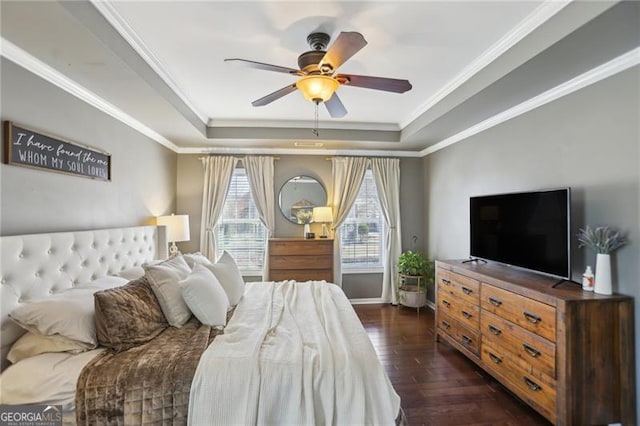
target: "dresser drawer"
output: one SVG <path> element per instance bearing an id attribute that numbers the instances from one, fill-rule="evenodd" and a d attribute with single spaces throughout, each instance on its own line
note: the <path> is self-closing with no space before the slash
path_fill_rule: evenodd
<path id="1" fill-rule="evenodd" d="M 554 344 L 498 316 L 482 310 L 481 319 L 481 330 L 483 337 L 483 342 L 487 343 L 496 348 L 503 348 L 512 353 L 515 361 L 526 371 L 535 374 L 540 372 L 552 377 L 556 378 L 556 361 L 555 356 L 556 348 Z"/>
<path id="2" fill-rule="evenodd" d="M 320 255 L 316 256 L 304 255 L 295 256 L 275 255 L 271 255 L 269 261 L 270 262 L 269 266 L 272 270 L 283 269 L 331 269 L 333 266 L 333 257 L 329 255 Z"/>
<path id="3" fill-rule="evenodd" d="M 475 330 L 479 330 L 480 324 L 480 309 L 478 305 L 469 303 L 443 290 L 442 284 L 439 284 L 438 293 L 438 309 L 452 316 L 465 325 Z"/>
<path id="4" fill-rule="evenodd" d="M 553 342 L 556 340 L 556 311 L 555 307 L 548 305 L 490 285 L 483 283 L 481 291 L 481 308 L 495 314 L 516 324 Z"/>
<path id="5" fill-rule="evenodd" d="M 289 256 L 294 255 L 333 255 L 333 240 L 322 240 L 296 241 L 292 240 L 286 241 L 270 240 L 269 245 L 269 251 L 270 255 L 285 255 Z"/>
<path id="6" fill-rule="evenodd" d="M 456 339 L 459 343 L 466 347 L 472 352 L 476 354 L 480 354 L 480 345 L 481 339 L 480 334 L 477 330 L 472 330 L 458 323 L 456 327 L 455 326 Z"/>
<path id="7" fill-rule="evenodd" d="M 438 312 L 437 327 L 454 339 L 458 343 L 477 355 L 479 355 L 481 338 L 479 332 L 468 328 L 461 324 L 453 317 L 439 310 Z"/>
<path id="8" fill-rule="evenodd" d="M 443 291 L 451 295 L 464 300 L 472 304 L 479 304 L 480 284 L 478 281 L 451 271 L 444 270 L 440 270 L 438 281 L 439 288 Z"/>
<path id="9" fill-rule="evenodd" d="M 438 314 L 437 327 L 451 336 L 456 338 L 457 332 L 457 324 L 455 320 L 450 316 L 439 310 Z"/>
<path id="10" fill-rule="evenodd" d="M 505 379 L 503 383 L 524 400 L 533 405 L 546 417 L 554 423 L 556 419 L 556 401 L 557 403 L 556 381 L 549 377 L 543 375 L 539 376 L 533 376 L 522 371 L 509 355 L 498 348 L 495 348 L 483 341 L 482 347 L 481 358 L 488 370 L 493 371 Z"/>

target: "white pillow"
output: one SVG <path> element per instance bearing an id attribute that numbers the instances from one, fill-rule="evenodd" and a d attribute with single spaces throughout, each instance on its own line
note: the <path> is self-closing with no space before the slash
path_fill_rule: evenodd
<path id="1" fill-rule="evenodd" d="M 192 270 L 196 264 L 204 265 L 208 265 L 212 264 L 206 256 L 199 252 L 194 252 L 196 253 L 183 254 L 183 256 L 185 260 L 190 267 Z"/>
<path id="2" fill-rule="evenodd" d="M 202 265 L 196 264 L 191 274 L 185 279 L 179 282 L 181 293 L 184 299 L 191 311 L 202 324 L 213 326 L 226 326 L 226 315 L 229 308 L 229 302 L 226 293 L 212 272 Z"/>
<path id="3" fill-rule="evenodd" d="M 106 276 L 98 279 L 52 295 L 46 298 L 29 301 L 23 303 L 9 313 L 9 317 L 27 331 L 38 333 L 45 336 L 61 336 L 76 342 L 82 343 L 86 348 L 93 348 L 97 346 L 94 319 L 94 300 L 93 295 L 96 291 L 108 289 L 126 284 L 127 280 L 120 277 Z"/>
<path id="4" fill-rule="evenodd" d="M 74 398 L 75 394 L 77 381 L 82 370 L 87 363 L 105 349 L 97 349 L 75 355 L 67 353 L 47 353 L 28 358 L 7 368 L 0 376 L 0 404 L 60 404 L 64 401 Z"/>
<path id="5" fill-rule="evenodd" d="M 239 302 L 244 292 L 245 282 L 233 258 L 229 253 L 225 251 L 216 264 L 210 265 L 203 265 L 206 267 L 214 274 L 224 289 L 231 305 L 234 306 Z"/>
<path id="6" fill-rule="evenodd" d="M 44 353 L 68 352 L 74 354 L 86 351 L 91 349 L 91 345 L 84 343 L 74 341 L 58 335 L 50 336 L 45 336 L 38 333 L 28 332 L 15 341 L 6 357 L 8 361 L 14 364 L 24 359 Z"/>
<path id="7" fill-rule="evenodd" d="M 140 278 L 144 276 L 145 272 L 142 266 L 137 266 L 130 268 L 122 271 L 114 275 L 124 278 L 130 281 L 132 281 Z"/>
<path id="8" fill-rule="evenodd" d="M 171 326 L 180 327 L 186 323 L 191 316 L 191 312 L 183 299 L 178 282 L 186 278 L 191 273 L 191 269 L 182 256 L 177 256 L 155 265 L 143 265 L 145 274 L 158 301 L 166 319 Z"/>

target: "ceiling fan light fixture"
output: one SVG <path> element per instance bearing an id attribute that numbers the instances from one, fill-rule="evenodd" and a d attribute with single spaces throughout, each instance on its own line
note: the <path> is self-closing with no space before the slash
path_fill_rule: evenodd
<path id="1" fill-rule="evenodd" d="M 310 75 L 301 78 L 297 81 L 296 86 L 300 91 L 306 100 L 313 102 L 319 101 L 326 102 L 331 98 L 340 85 L 338 81 L 331 77 L 323 75 Z"/>

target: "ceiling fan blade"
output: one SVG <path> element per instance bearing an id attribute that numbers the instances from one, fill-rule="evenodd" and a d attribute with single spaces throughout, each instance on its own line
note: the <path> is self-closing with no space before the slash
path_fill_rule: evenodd
<path id="1" fill-rule="evenodd" d="M 261 98 L 257 100 L 252 102 L 252 104 L 254 107 L 267 105 L 268 104 L 294 91 L 298 89 L 295 84 L 291 84 L 280 89 Z"/>
<path id="2" fill-rule="evenodd" d="M 334 93 L 330 99 L 324 102 L 325 105 L 329 113 L 332 118 L 340 118 L 344 117 L 347 113 L 347 111 L 337 94 L 338 93 Z"/>
<path id="3" fill-rule="evenodd" d="M 378 77 L 355 75 L 351 74 L 339 74 L 334 77 L 342 84 L 349 86 L 353 86 L 365 88 L 385 91 L 399 93 L 403 93 L 411 89 L 412 87 L 411 83 L 407 80 Z"/>
<path id="4" fill-rule="evenodd" d="M 286 73 L 294 75 L 305 75 L 301 70 L 275 65 L 253 61 L 244 59 L 236 58 L 228 58 L 223 60 L 226 62 L 240 62 L 250 67 L 264 70 L 277 72 Z"/>
<path id="5" fill-rule="evenodd" d="M 330 65 L 332 73 L 339 67 L 367 44 L 367 42 L 361 34 L 357 32 L 341 32 L 336 40 L 328 50 L 319 64 L 319 68 L 322 70 L 324 66 Z"/>

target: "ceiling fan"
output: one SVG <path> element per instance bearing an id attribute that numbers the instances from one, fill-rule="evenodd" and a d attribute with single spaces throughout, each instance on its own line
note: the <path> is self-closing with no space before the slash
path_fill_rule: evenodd
<path id="1" fill-rule="evenodd" d="M 252 102 L 252 106 L 264 106 L 296 90 L 300 90 L 305 98 L 317 104 L 323 101 L 331 117 L 337 118 L 345 116 L 347 112 L 336 92 L 340 85 L 346 85 L 398 93 L 404 93 L 412 88 L 410 81 L 406 80 L 388 78 L 335 73 L 339 67 L 365 46 L 367 42 L 359 32 L 341 32 L 330 48 L 326 50 L 331 37 L 327 33 L 316 32 L 308 35 L 307 40 L 312 50 L 302 53 L 298 58 L 299 69 L 280 66 L 237 58 L 227 58 L 226 62 L 237 61 L 253 68 L 290 74 L 301 77 L 296 83 L 291 84 Z"/>

